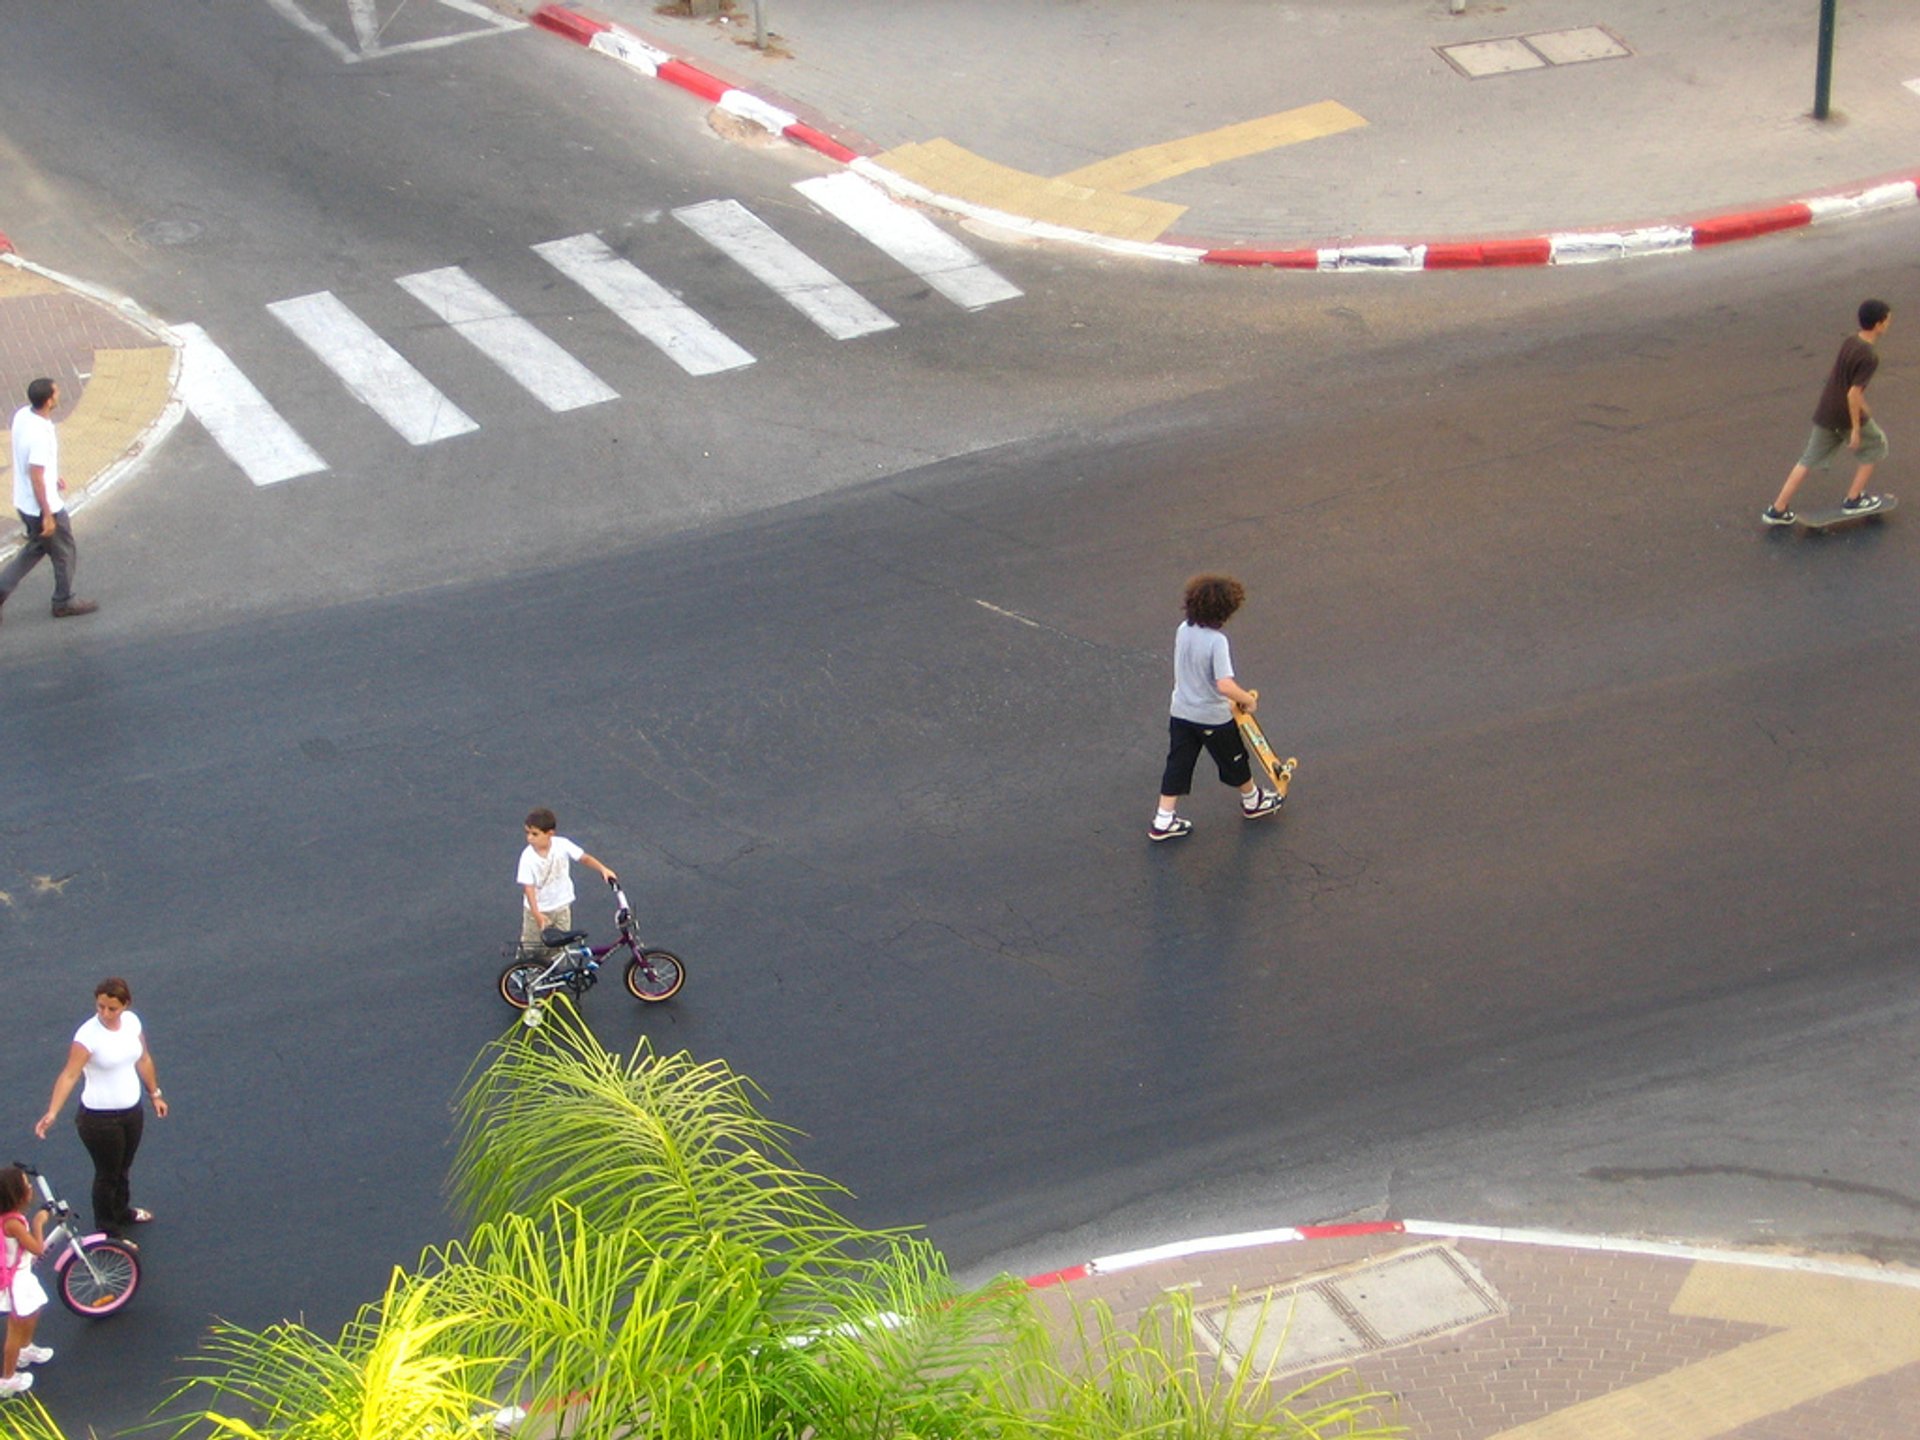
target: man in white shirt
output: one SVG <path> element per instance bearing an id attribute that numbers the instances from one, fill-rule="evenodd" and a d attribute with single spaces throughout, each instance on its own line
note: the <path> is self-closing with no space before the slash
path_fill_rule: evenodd
<path id="1" fill-rule="evenodd" d="M 93 613 L 99 608 L 95 601 L 76 599 L 73 589 L 77 552 L 65 503 L 65 485 L 59 474 L 57 431 L 51 416 L 59 401 L 59 387 L 51 378 L 34 379 L 27 388 L 28 404 L 15 412 L 11 428 L 14 506 L 26 531 L 24 545 L 0 573 L 0 607 L 43 557 L 52 559 L 55 581 L 51 612 L 56 619 Z"/>

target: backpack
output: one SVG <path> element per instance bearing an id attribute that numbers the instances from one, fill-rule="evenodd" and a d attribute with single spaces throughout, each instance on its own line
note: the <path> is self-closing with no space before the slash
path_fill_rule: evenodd
<path id="1" fill-rule="evenodd" d="M 23 1261 L 30 1267 L 31 1255 L 17 1240 L 13 1242 L 13 1258 L 9 1261 L 7 1240 L 11 1238 L 4 1235 L 4 1220 L 16 1218 L 26 1224 L 26 1218 L 23 1212 L 15 1210 L 0 1213 L 0 1289 L 4 1289 L 10 1307 L 14 1280 L 22 1266 Z"/>

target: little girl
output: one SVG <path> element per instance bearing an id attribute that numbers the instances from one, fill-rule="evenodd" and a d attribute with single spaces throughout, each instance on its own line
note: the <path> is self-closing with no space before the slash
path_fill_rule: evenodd
<path id="1" fill-rule="evenodd" d="M 47 1293 L 32 1272 L 32 1259 L 45 1251 L 43 1236 L 48 1212 L 39 1209 L 29 1225 L 25 1215 L 34 1195 L 28 1175 L 18 1166 L 0 1167 L 0 1247 L 0 1276 L 11 1272 L 11 1281 L 0 1289 L 0 1311 L 6 1314 L 4 1347 L 0 1354 L 0 1397 L 20 1394 L 32 1387 L 33 1377 L 20 1368 L 52 1359 L 55 1351 L 32 1343 L 40 1312 L 47 1302 Z"/>

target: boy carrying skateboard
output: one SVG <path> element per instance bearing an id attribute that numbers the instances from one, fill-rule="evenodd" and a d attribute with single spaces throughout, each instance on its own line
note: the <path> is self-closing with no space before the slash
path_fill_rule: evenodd
<path id="1" fill-rule="evenodd" d="M 1857 468 L 1841 508 L 1847 515 L 1872 513 L 1882 507 L 1882 497 L 1866 491 L 1876 465 L 1889 452 L 1887 439 L 1872 417 L 1864 394 L 1880 363 L 1876 346 L 1890 324 L 1891 308 L 1884 300 L 1868 299 L 1858 309 L 1859 331 L 1842 343 L 1813 416 L 1813 426 L 1803 454 L 1786 479 L 1775 501 L 1761 513 L 1763 521 L 1772 527 L 1792 524 L 1797 517 L 1790 506 L 1796 491 L 1813 468 L 1824 468 L 1843 447 L 1854 455 Z"/>
<path id="2" fill-rule="evenodd" d="M 1202 749 L 1212 756 L 1222 782 L 1240 790 L 1243 817 L 1254 821 L 1279 811 L 1284 797 L 1264 790 L 1254 781 L 1246 744 L 1233 715 L 1236 705 L 1252 715 L 1258 698 L 1235 680 L 1229 646 L 1222 628 L 1245 601 L 1245 587 L 1230 575 L 1204 574 L 1189 579 L 1184 592 L 1185 619 L 1175 632 L 1174 679 L 1169 721 L 1170 745 L 1154 821 L 1147 834 L 1156 843 L 1190 834 L 1192 823 L 1176 813 L 1179 797 L 1190 793 L 1193 774 Z"/>

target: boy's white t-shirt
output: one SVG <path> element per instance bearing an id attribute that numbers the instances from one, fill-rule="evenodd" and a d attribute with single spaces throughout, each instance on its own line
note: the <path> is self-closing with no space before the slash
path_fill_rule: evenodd
<path id="1" fill-rule="evenodd" d="M 534 886 L 539 910 L 544 914 L 570 906 L 577 898 L 570 872 L 570 862 L 580 858 L 585 852 L 571 840 L 556 834 L 550 844 L 548 854 L 542 857 L 530 843 L 523 851 L 518 870 L 518 884 Z"/>
<path id="2" fill-rule="evenodd" d="M 81 1103 L 90 1110 L 123 1110 L 139 1105 L 141 1097 L 141 1085 L 136 1066 L 143 1052 L 143 1027 L 137 1015 L 129 1009 L 121 1012 L 119 1029 L 109 1029 L 95 1016 L 82 1023 L 73 1039 L 90 1053 L 85 1068 Z"/>

